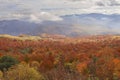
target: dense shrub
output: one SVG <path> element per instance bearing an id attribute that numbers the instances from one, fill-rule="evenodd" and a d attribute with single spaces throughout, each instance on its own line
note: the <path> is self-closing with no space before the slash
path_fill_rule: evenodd
<path id="1" fill-rule="evenodd" d="M 38 71 L 33 68 L 31 68 L 28 64 L 24 63 L 20 63 L 22 64 L 17 64 L 19 65 L 14 66 L 7 71 L 4 77 L 4 80 L 44 80 L 42 76 L 43 75 L 40 75 Z"/>
<path id="2" fill-rule="evenodd" d="M 18 60 L 10 56 L 2 56 L 0 59 L 0 70 L 4 71 L 2 70 L 6 69 L 10 68 L 13 64 L 14 65 L 18 63 Z"/>

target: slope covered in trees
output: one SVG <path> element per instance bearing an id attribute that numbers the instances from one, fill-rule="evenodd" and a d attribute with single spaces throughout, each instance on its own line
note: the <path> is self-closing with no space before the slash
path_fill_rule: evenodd
<path id="1" fill-rule="evenodd" d="M 120 78 L 120 37 L 118 36 L 112 36 L 108 35 L 110 36 L 96 36 L 77 38 L 73 39 L 73 38 L 56 38 L 33 40 L 23 40 L 10 38 L 2 37 L 0 39 L 0 70 L 1 70 L 0 74 L 0 78 L 3 80 L 9 80 L 7 79 L 14 80 L 119 80 Z M 15 75 L 18 74 L 20 75 Z"/>

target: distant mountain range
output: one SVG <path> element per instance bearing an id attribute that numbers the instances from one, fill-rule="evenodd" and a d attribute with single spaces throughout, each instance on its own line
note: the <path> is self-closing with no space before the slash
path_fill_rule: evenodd
<path id="1" fill-rule="evenodd" d="M 20 20 L 6 20 L 0 21 L 0 34 L 7 34 L 16 35 L 23 34 L 36 35 L 44 33 L 51 34 L 57 34 L 69 36 L 73 36 L 88 35 L 105 34 L 118 34 L 120 33 L 119 29 L 120 31 L 120 15 L 116 14 L 107 15 L 103 14 L 99 14 L 94 13 L 90 14 L 82 14 L 78 15 L 80 14 L 68 15 L 62 16 L 60 17 L 64 19 L 61 21 L 46 21 L 39 23 L 33 23 L 28 21 Z"/>

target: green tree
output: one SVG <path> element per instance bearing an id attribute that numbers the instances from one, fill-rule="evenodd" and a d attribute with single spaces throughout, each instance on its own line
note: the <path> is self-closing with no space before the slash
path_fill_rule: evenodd
<path id="1" fill-rule="evenodd" d="M 2 56 L 0 59 L 0 70 L 4 71 L 2 70 L 6 69 L 10 68 L 13 64 L 14 65 L 18 63 L 18 60 L 10 56 Z"/>

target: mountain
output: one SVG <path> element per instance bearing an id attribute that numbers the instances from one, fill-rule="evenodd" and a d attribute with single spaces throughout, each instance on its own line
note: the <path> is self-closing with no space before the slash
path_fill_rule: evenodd
<path id="1" fill-rule="evenodd" d="M 80 14 L 68 15 L 62 16 L 60 17 L 64 19 L 61 21 L 46 21 L 39 23 L 35 23 L 27 21 L 21 20 L 6 20 L 0 21 L 0 34 L 9 34 L 14 35 L 25 34 L 34 35 L 46 33 L 49 34 L 57 34 L 69 36 L 73 36 L 88 35 L 105 34 L 119 34 L 120 32 L 119 33 L 120 26 L 119 28 L 120 24 L 120 15 L 116 14 L 107 15 L 103 14 L 92 13 L 90 14 Z"/>
<path id="2" fill-rule="evenodd" d="M 18 20 L 2 20 L 4 21 L 0 21 L 0 34 L 10 34 L 15 35 L 24 34 L 28 34 L 33 31 L 35 27 L 36 27 L 38 26 L 34 23 L 26 22 Z"/>

